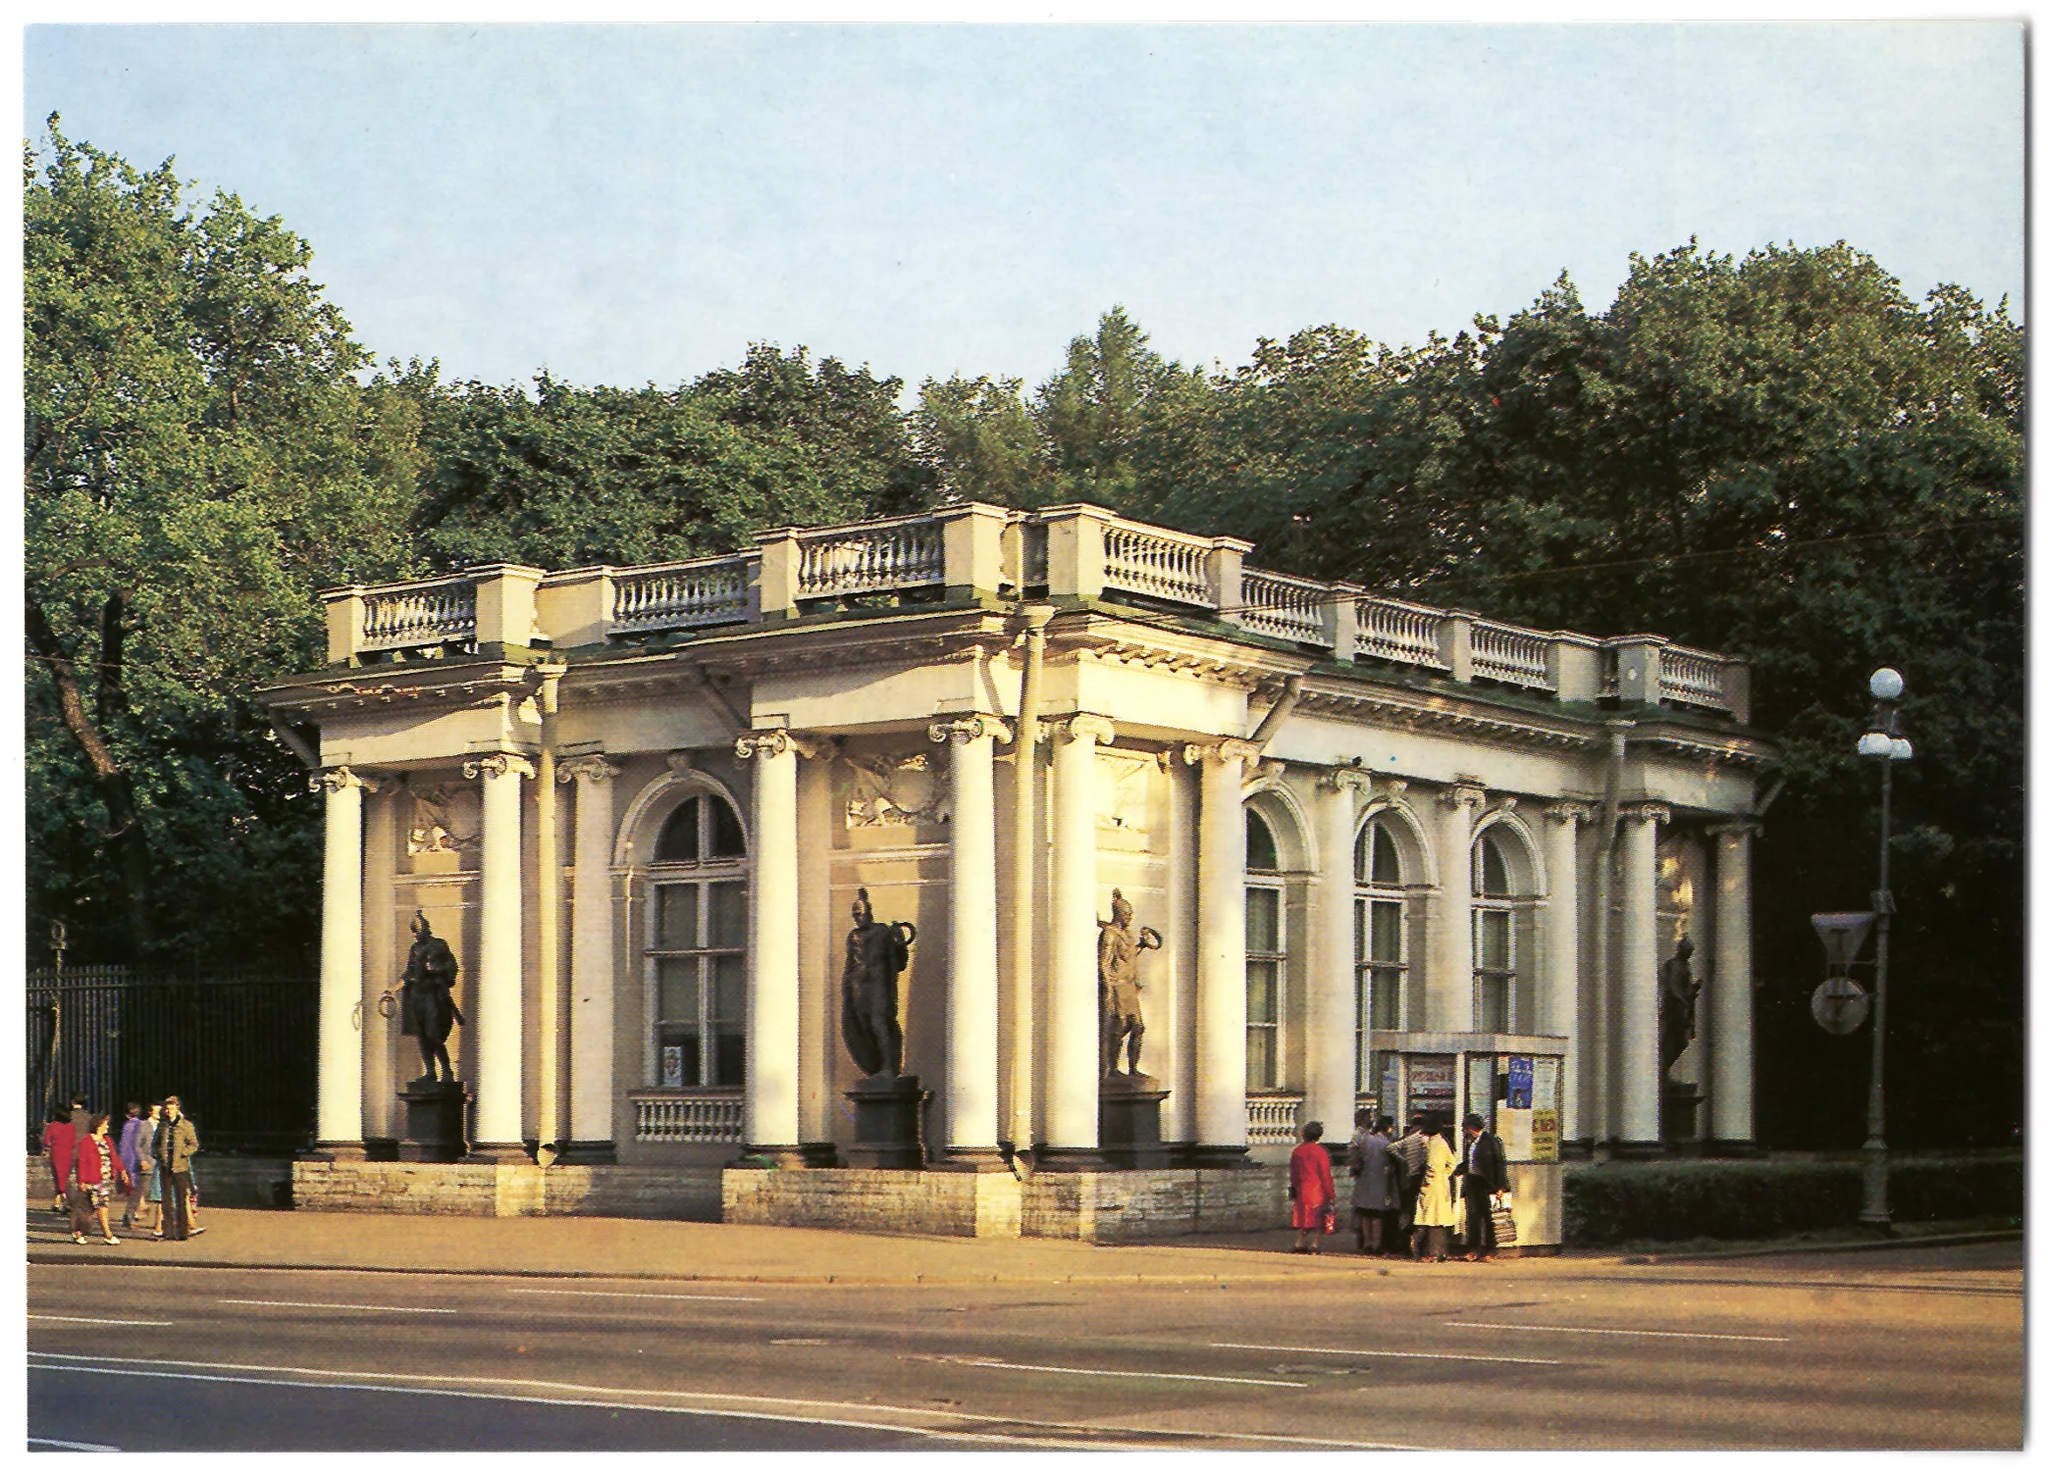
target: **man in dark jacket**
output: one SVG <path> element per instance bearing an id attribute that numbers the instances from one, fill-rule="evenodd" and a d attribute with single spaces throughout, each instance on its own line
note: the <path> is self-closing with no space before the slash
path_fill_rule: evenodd
<path id="1" fill-rule="evenodd" d="M 178 1096 L 166 1095 L 153 1146 L 153 1154 L 163 1172 L 165 1184 L 157 1237 L 183 1241 L 198 1230 L 190 1221 L 191 1163 L 199 1148 L 196 1128 L 183 1114 Z"/>
<path id="2" fill-rule="evenodd" d="M 1491 1215 L 1492 1198 L 1509 1187 L 1503 1144 L 1497 1135 L 1485 1129 L 1485 1120 L 1479 1113 L 1470 1113 L 1464 1118 L 1465 1146 L 1462 1160 L 1453 1175 L 1464 1174 L 1463 1195 L 1466 1213 L 1465 1257 L 1469 1262 L 1490 1259 L 1496 1247 Z"/>

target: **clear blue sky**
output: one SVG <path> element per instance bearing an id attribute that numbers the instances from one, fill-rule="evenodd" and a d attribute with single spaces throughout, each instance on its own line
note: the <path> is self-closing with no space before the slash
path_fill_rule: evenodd
<path id="1" fill-rule="evenodd" d="M 1397 343 L 1518 309 L 1567 269 L 1592 308 L 1608 304 L 1633 252 L 1656 253 L 1695 237 L 1716 252 L 1844 240 L 1876 257 L 1915 297 L 1948 280 L 2024 315 L 2024 37 L 2017 21 L 1779 25 L 986 26 L 32 26 L 24 37 L 24 136 L 57 110 L 69 135 L 236 193 L 313 242 L 316 277 L 379 357 L 439 357 L 447 377 L 522 382 L 543 367 L 574 383 L 673 384 L 741 359 L 750 340 L 800 345 L 905 378 L 985 373 L 1039 382 L 1108 305 L 1122 302 L 1171 358 L 1237 366 L 1264 337 L 1330 321 Z"/>

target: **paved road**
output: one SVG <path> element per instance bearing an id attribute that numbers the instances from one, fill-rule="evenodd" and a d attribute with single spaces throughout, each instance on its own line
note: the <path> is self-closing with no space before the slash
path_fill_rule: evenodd
<path id="1" fill-rule="evenodd" d="M 2010 1244 L 1958 1250 L 1634 1266 L 1541 1261 L 1484 1266 L 1399 1264 L 1344 1281 L 1228 1285 L 722 1285 L 683 1281 L 33 1264 L 28 1275 L 30 1446 L 223 1449 L 420 1448 L 933 1448 L 966 1442 L 976 1446 L 1208 1448 L 2017 1448 L 2023 1435 L 2022 1252 Z"/>

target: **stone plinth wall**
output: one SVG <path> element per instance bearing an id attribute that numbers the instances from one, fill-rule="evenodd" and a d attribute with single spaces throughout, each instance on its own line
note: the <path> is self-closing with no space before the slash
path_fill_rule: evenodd
<path id="1" fill-rule="evenodd" d="M 213 1156 L 202 1152 L 193 1170 L 201 1191 L 201 1203 L 233 1208 L 286 1208 L 292 1206 L 292 1162 L 283 1158 Z M 26 1178 L 29 1200 L 47 1206 L 52 1193 L 52 1180 L 46 1159 L 39 1155 L 28 1156 Z"/>
<path id="2" fill-rule="evenodd" d="M 851 1168 L 795 1170 L 726 1169 L 722 1180 L 724 1222 L 977 1237 L 1019 1237 L 1026 1187 L 1008 1173 L 936 1172 Z"/>
<path id="3" fill-rule="evenodd" d="M 1177 1168 L 1114 1172 L 1036 1173 L 1025 1186 L 1024 1234 L 1035 1237 L 1066 1238 L 1102 1243 L 1210 1232 L 1240 1231 L 1284 1226 L 1288 1216 L 1285 1172 L 1252 1166 L 1226 1169 Z"/>
<path id="4" fill-rule="evenodd" d="M 435 1164 L 372 1162 L 296 1162 L 291 1164 L 293 1205 L 309 1210 L 414 1213 L 495 1217 L 563 1215 L 714 1221 L 719 1220 L 719 1167 L 558 1166 L 544 1170 L 532 1164 Z"/>

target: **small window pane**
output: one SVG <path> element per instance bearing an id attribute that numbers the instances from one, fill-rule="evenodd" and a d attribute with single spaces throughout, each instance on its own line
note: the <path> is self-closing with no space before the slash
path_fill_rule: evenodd
<path id="1" fill-rule="evenodd" d="M 709 808 L 710 826 L 710 853 L 712 857 L 725 858 L 743 856 L 745 852 L 745 841 L 737 815 L 723 799 L 714 795 L 707 797 L 705 801 Z"/>
<path id="2" fill-rule="evenodd" d="M 1401 864 L 1398 850 L 1391 836 L 1383 825 L 1375 824 L 1372 829 L 1374 841 L 1372 880 L 1375 885 L 1398 886 L 1402 884 Z"/>
<path id="3" fill-rule="evenodd" d="M 1252 961 L 1247 964 L 1247 1022 L 1268 1024 L 1277 1022 L 1278 990 L 1277 963 Z"/>
<path id="4" fill-rule="evenodd" d="M 698 947 L 697 908 L 698 887 L 694 885 L 665 885 L 657 888 L 657 918 L 655 946 L 664 949 L 685 949 Z"/>
<path id="5" fill-rule="evenodd" d="M 722 882 L 707 886 L 709 919 L 708 935 L 705 945 L 712 947 L 739 947 L 745 945 L 747 925 L 746 885 L 742 882 Z"/>
<path id="6" fill-rule="evenodd" d="M 722 955 L 711 958 L 713 978 L 712 1021 L 716 1024 L 742 1025 L 745 1012 L 745 958 L 738 955 Z"/>
<path id="7" fill-rule="evenodd" d="M 677 862 L 694 862 L 700 858 L 700 800 L 694 796 L 684 800 L 667 822 L 657 845 L 656 861 Z"/>
<path id="8" fill-rule="evenodd" d="M 1277 952 L 1279 948 L 1279 891 L 1264 889 L 1249 889 L 1246 893 L 1246 950 L 1253 952 Z"/>
<path id="9" fill-rule="evenodd" d="M 658 961 L 658 983 L 657 1016 L 662 1021 L 695 1027 L 700 1014 L 699 961 L 689 958 L 663 958 Z"/>
<path id="10" fill-rule="evenodd" d="M 1480 895 L 1505 897 L 1511 894 L 1505 858 L 1498 842 L 1489 834 L 1481 837 L 1478 848 L 1475 881 L 1477 891 Z"/>
<path id="11" fill-rule="evenodd" d="M 701 1040 L 695 1025 L 663 1025 L 658 1031 L 660 1083 L 667 1088 L 686 1088 L 701 1084 L 702 1053 Z"/>
<path id="12" fill-rule="evenodd" d="M 1400 961 L 1402 954 L 1401 902 L 1376 901 L 1372 904 L 1371 955 L 1374 960 L 1388 962 Z"/>
<path id="13" fill-rule="evenodd" d="M 1479 1015 L 1478 1028 L 1480 1032 L 1511 1032 L 1509 1013 L 1509 981 L 1504 978 L 1489 978 L 1481 980 L 1478 992 Z"/>
<path id="14" fill-rule="evenodd" d="M 1354 900 L 1354 962 L 1365 962 L 1371 955 L 1371 902 L 1363 899 Z"/>
<path id="15" fill-rule="evenodd" d="M 1400 1028 L 1400 992 L 1403 975 L 1398 970 L 1375 969 L 1373 974 L 1370 1018 L 1372 1028 L 1391 1030 Z"/>
<path id="16" fill-rule="evenodd" d="M 1272 1089 L 1276 1079 L 1276 1032 L 1266 1028 L 1254 1028 L 1247 1032 L 1247 1086 L 1254 1089 Z"/>
<path id="17" fill-rule="evenodd" d="M 1270 830 L 1263 818 L 1248 809 L 1245 814 L 1246 828 L 1246 867 L 1251 870 L 1275 871 L 1279 869 L 1276 846 Z"/>
<path id="18" fill-rule="evenodd" d="M 745 1039 L 743 1029 L 737 1026 L 721 1027 L 714 1031 L 715 1069 L 713 1078 L 707 1083 L 718 1086 L 742 1086 L 745 1082 Z"/>
<path id="19" fill-rule="evenodd" d="M 1479 912 L 1479 965 L 1483 968 L 1506 971 L 1512 966 L 1510 918 L 1508 913 L 1500 911 Z"/>

